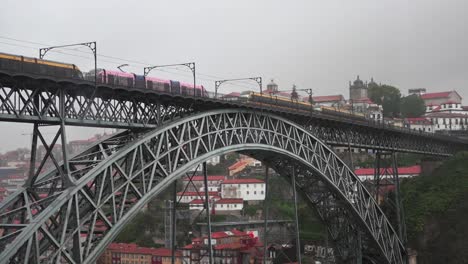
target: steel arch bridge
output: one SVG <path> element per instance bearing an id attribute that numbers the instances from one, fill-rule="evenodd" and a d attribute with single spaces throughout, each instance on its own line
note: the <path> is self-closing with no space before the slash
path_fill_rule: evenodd
<path id="1" fill-rule="evenodd" d="M 373 198 L 350 169 L 324 143 L 303 127 L 273 114 L 237 109 L 227 109 L 198 113 L 179 118 L 147 133 L 124 132 L 102 141 L 69 160 L 75 184 L 66 188 L 58 170 L 52 170 L 39 176 L 30 188 L 23 189 L 7 199 L 0 209 L 0 256 L 1 262 L 24 263 L 60 262 L 71 263 L 88 263 L 94 261 L 119 232 L 145 204 L 187 171 L 213 156 L 234 151 L 239 151 L 266 162 L 287 178 L 296 175 L 296 186 L 327 225 L 332 239 L 337 246 L 339 258 L 346 263 L 354 259 L 354 250 L 357 233 L 363 234 L 366 246 L 364 253 L 378 259 L 379 263 L 403 263 L 406 252 L 394 229 Z"/>

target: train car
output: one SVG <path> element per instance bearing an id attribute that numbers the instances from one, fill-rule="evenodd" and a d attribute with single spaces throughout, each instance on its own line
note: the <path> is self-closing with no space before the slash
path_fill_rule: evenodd
<path id="1" fill-rule="evenodd" d="M 162 92 L 170 93 L 171 91 L 170 81 L 168 80 L 161 79 L 154 77 L 146 77 L 145 82 L 146 80 L 146 88 L 148 89 L 157 91 Z"/>
<path id="2" fill-rule="evenodd" d="M 4 53 L 0 53 L 0 70 L 5 70 L 18 71 L 28 73 L 46 75 L 61 78 L 83 79 L 83 76 L 80 70 L 76 65 L 59 62 L 28 57 Z"/>
<path id="3" fill-rule="evenodd" d="M 97 81 L 98 83 L 102 83 L 110 85 L 114 85 L 128 87 L 134 87 L 135 83 L 135 74 L 131 73 L 117 71 L 101 69 L 97 69 Z M 94 76 L 95 72 L 96 71 L 92 70 L 85 74 L 85 77 L 87 80 L 94 81 Z"/>

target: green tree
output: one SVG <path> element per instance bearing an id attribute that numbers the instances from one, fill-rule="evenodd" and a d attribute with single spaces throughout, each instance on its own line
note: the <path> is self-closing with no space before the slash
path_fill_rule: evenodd
<path id="1" fill-rule="evenodd" d="M 408 95 L 410 96 L 403 97 L 401 101 L 401 113 L 403 117 L 418 117 L 422 116 L 425 112 L 425 104 L 424 102 L 419 96 L 415 95 Z"/>
<path id="2" fill-rule="evenodd" d="M 383 111 L 384 116 L 389 117 L 397 117 L 400 115 L 401 95 L 400 90 L 394 86 L 386 85 L 380 85 L 374 84 L 368 88 L 368 94 L 370 99 L 375 103 L 382 105 Z"/>

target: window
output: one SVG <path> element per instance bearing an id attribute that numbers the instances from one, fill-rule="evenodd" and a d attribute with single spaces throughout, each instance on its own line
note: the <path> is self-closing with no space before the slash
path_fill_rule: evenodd
<path id="1" fill-rule="evenodd" d="M 264 191 L 261 191 L 262 196 L 264 193 Z"/>
<path id="2" fill-rule="evenodd" d="M 254 192 L 255 196 L 257 193 L 255 190 Z"/>
<path id="3" fill-rule="evenodd" d="M 246 191 L 246 194 L 249 195 L 249 191 Z"/>

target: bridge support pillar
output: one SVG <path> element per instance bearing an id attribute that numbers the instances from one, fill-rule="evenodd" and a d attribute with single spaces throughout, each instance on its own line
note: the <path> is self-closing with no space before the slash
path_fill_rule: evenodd
<path id="1" fill-rule="evenodd" d="M 291 176 L 292 180 L 293 196 L 295 221 L 294 220 L 295 227 L 295 231 L 297 255 L 297 263 L 299 264 L 303 263 L 301 261 L 301 254 L 300 233 L 299 225 L 298 212 L 298 205 L 296 187 L 296 166 L 293 165 L 292 168 L 293 171 Z"/>
<path id="2" fill-rule="evenodd" d="M 401 240 L 406 244 L 406 230 L 404 218 L 404 212 L 400 196 L 400 183 L 398 169 L 398 162 L 397 153 L 392 151 L 393 152 L 377 152 L 376 157 L 374 175 L 374 194 L 376 200 L 380 206 L 387 206 L 394 210 L 395 216 L 392 222 L 396 227 L 396 229 Z M 385 193 L 390 191 L 393 191 L 394 195 L 393 197 L 385 197 Z"/>

